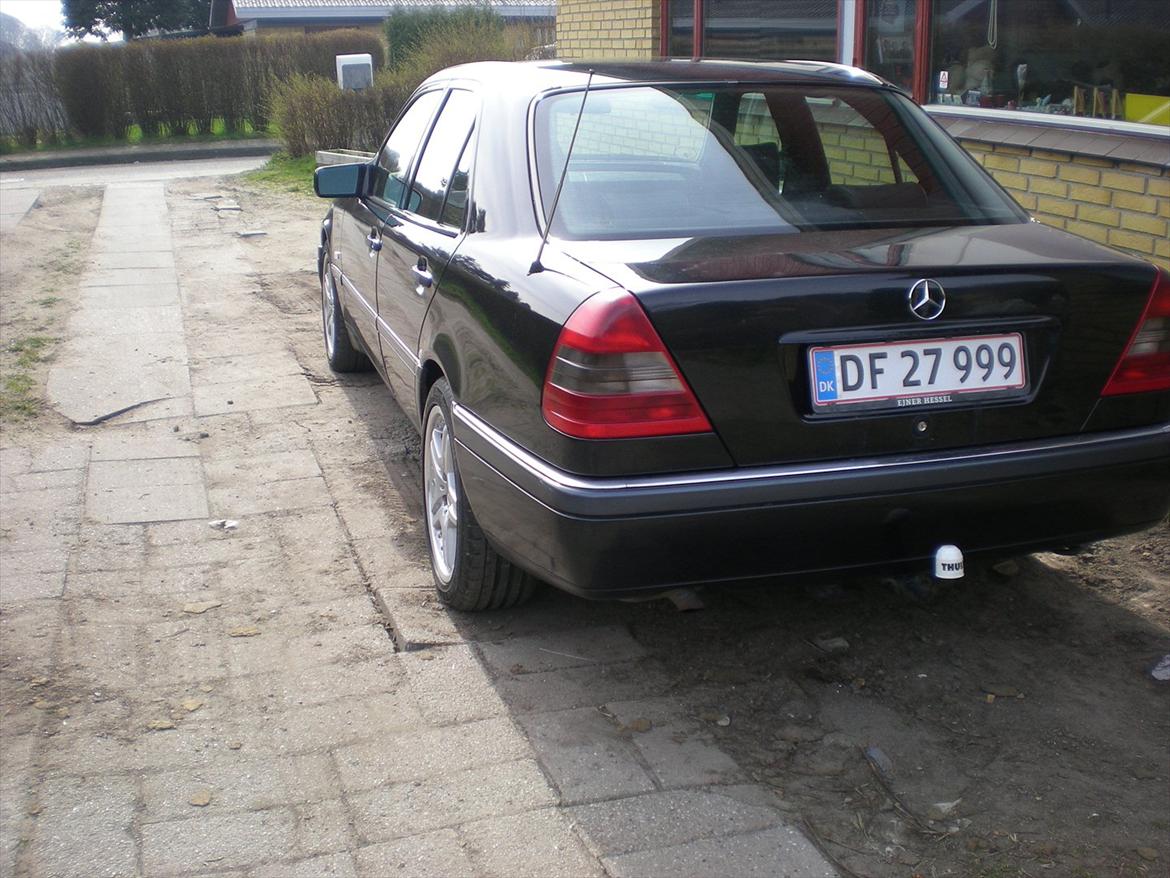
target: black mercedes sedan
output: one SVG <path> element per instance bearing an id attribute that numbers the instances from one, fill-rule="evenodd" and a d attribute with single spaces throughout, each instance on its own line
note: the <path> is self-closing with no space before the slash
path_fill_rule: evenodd
<path id="1" fill-rule="evenodd" d="M 1000 557 L 1071 546 L 1156 525 L 1170 509 L 1170 273 L 1035 222 L 902 91 L 857 69 L 822 63 L 637 62 L 593 64 L 475 64 L 444 70 L 419 86 L 371 163 L 318 168 L 316 193 L 336 200 L 322 226 L 319 255 L 326 354 L 334 371 L 374 366 L 423 435 L 424 522 L 438 594 L 447 605 L 464 610 L 506 607 L 528 597 L 537 579 L 589 598 L 648 596 L 678 586 L 788 575 L 915 569 L 961 576 L 964 556 Z"/>

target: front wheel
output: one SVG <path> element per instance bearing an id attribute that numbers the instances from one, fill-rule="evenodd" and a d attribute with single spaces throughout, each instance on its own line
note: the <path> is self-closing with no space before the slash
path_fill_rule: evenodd
<path id="1" fill-rule="evenodd" d="M 323 333 L 326 356 L 329 366 L 334 372 L 343 373 L 360 371 L 368 367 L 369 362 L 365 355 L 354 347 L 345 322 L 333 275 L 331 264 L 327 261 L 323 267 L 321 278 L 321 288 Z"/>
<path id="2" fill-rule="evenodd" d="M 453 395 L 447 380 L 439 379 L 429 392 L 424 412 L 423 451 L 424 511 L 432 569 L 439 598 L 446 605 L 459 610 L 487 610 L 515 606 L 531 597 L 535 585 L 530 576 L 497 554 L 484 536 L 467 502 L 458 469 L 452 430 Z"/>

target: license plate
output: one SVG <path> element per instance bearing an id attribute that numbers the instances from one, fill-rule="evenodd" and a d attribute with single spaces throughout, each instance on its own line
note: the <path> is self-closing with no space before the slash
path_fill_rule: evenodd
<path id="1" fill-rule="evenodd" d="M 1019 333 L 1012 334 L 921 340 L 911 342 L 814 347 L 808 351 L 813 410 L 823 411 L 849 406 L 896 409 L 906 407 L 952 403 L 969 396 L 1007 396 L 1023 394 L 1027 386 L 1023 339 Z"/>

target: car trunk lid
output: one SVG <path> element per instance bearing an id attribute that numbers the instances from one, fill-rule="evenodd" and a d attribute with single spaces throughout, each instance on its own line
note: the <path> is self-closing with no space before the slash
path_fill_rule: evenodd
<path id="1" fill-rule="evenodd" d="M 741 466 L 832 459 L 984 445 L 1073 434 L 1083 431 L 1146 303 L 1154 277 L 1153 267 L 1033 223 L 942 229 L 874 229 L 733 238 L 571 243 L 565 251 L 629 289 L 639 300 L 736 463 Z M 884 362 L 900 364 L 899 353 L 969 339 L 966 356 L 973 358 L 983 339 L 995 339 L 990 349 L 1008 361 L 1013 338 L 1019 340 L 1023 386 L 982 393 L 931 394 L 916 388 L 903 399 L 834 406 L 813 404 L 814 348 L 829 352 L 854 344 L 861 353 L 889 352 Z M 923 280 L 935 281 L 946 297 L 943 312 L 925 320 L 910 311 L 910 289 Z M 1094 420 L 1093 429 L 1109 428 L 1109 421 Z"/>

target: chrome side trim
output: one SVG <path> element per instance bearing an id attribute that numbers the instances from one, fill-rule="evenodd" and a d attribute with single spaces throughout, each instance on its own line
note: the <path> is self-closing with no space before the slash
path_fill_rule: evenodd
<path id="1" fill-rule="evenodd" d="M 830 476 L 846 476 L 933 465 L 955 465 L 1009 460 L 1036 453 L 1086 450 L 1137 440 L 1166 440 L 1165 454 L 1170 457 L 1170 423 L 1131 430 L 941 453 L 868 458 L 839 463 L 744 468 L 733 470 L 632 478 L 587 478 L 568 473 L 550 465 L 505 437 L 464 406 L 456 404 L 453 413 L 456 421 L 516 466 L 552 488 L 575 492 L 597 494 L 643 489 L 652 490 L 693 487 L 747 485 L 764 481 Z"/>
<path id="2" fill-rule="evenodd" d="M 420 368 L 421 362 L 417 356 L 380 316 L 375 315 L 376 324 L 379 336 L 389 342 L 392 348 L 404 364 L 416 371 Z"/>
<path id="3" fill-rule="evenodd" d="M 393 350 L 404 363 L 416 371 L 422 366 L 419 358 L 379 315 L 365 298 L 349 280 L 342 271 L 338 269 L 341 280 L 348 287 L 351 297 L 359 303 L 374 322 L 380 338 L 384 338 L 389 341 Z"/>

